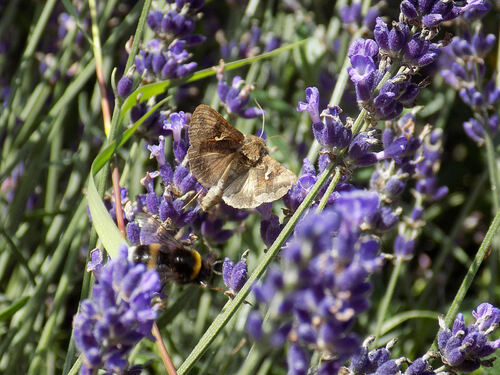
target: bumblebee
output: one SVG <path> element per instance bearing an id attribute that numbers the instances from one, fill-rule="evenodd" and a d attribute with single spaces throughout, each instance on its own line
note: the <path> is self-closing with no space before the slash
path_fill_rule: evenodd
<path id="1" fill-rule="evenodd" d="M 185 284 L 192 283 L 205 285 L 212 275 L 213 269 L 213 259 L 203 259 L 197 251 L 188 247 L 193 242 L 189 240 L 185 241 L 178 240 L 175 236 L 175 231 L 169 226 L 168 222 L 163 222 L 157 218 L 140 212 L 136 217 L 140 227 L 146 238 L 152 238 L 152 243 L 139 245 L 132 248 L 130 255 L 131 260 L 135 263 L 141 263 L 151 268 L 155 268 L 159 274 L 162 285 L 165 286 L 168 282 L 173 281 L 179 284 Z"/>

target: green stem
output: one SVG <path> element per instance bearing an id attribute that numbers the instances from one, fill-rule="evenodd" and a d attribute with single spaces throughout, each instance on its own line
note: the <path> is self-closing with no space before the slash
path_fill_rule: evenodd
<path id="1" fill-rule="evenodd" d="M 9 130 L 11 130 L 14 124 L 15 116 L 13 112 L 14 105 L 21 94 L 19 92 L 16 88 L 21 87 L 21 81 L 24 75 L 24 71 L 28 68 L 28 65 L 43 34 L 43 32 L 55 5 L 58 1 L 54 0 L 48 0 L 44 6 L 42 13 L 41 13 L 33 30 L 29 35 L 29 40 L 21 58 L 21 62 L 11 85 L 10 86 L 14 91 L 11 95 L 12 100 L 9 100 L 5 114 L 6 116 L 2 115 L 2 121 L 9 115 Z M 0 123 L 0 127 L 3 127 L 3 121 Z"/>
<path id="2" fill-rule="evenodd" d="M 499 211 L 500 206 L 499 197 L 500 190 L 499 175 L 496 158 L 494 146 L 491 136 L 488 131 L 485 131 L 486 154 L 488 163 L 488 167 L 490 178 L 491 188 L 494 207 L 495 212 Z"/>
<path id="3" fill-rule="evenodd" d="M 228 302 L 222 312 L 215 319 L 198 343 L 178 370 L 179 375 L 186 374 L 206 350 L 220 332 L 233 316 L 244 301 L 249 292 L 251 287 L 256 280 L 260 278 L 292 232 L 298 221 L 304 212 L 312 203 L 321 188 L 326 182 L 336 165 L 332 162 L 322 173 L 308 194 L 280 233 L 275 241 L 270 247 L 263 260 L 256 268 L 243 287 L 232 301 Z"/>
<path id="4" fill-rule="evenodd" d="M 145 0 L 141 13 L 133 40 L 131 50 L 127 60 L 126 66 L 124 71 L 125 75 L 134 62 L 135 57 L 137 53 L 142 36 L 148 13 L 151 6 L 152 0 Z"/>
<path id="5" fill-rule="evenodd" d="M 318 213 L 322 211 L 326 205 L 330 196 L 333 192 L 339 181 L 342 176 L 341 170 L 338 166 L 335 171 L 335 173 L 325 193 L 322 197 L 318 205 L 317 210 Z"/>
<path id="6" fill-rule="evenodd" d="M 78 234 L 70 247 L 73 250 L 68 252 L 69 253 L 64 267 L 64 271 L 59 281 L 55 295 L 53 305 L 53 312 L 45 323 L 38 342 L 35 352 L 35 356 L 32 360 L 27 374 L 41 374 L 40 367 L 43 363 L 43 358 L 52 342 L 54 335 L 58 332 L 54 329 L 57 323 L 58 316 L 57 312 L 63 307 L 69 297 L 68 291 L 71 284 L 71 280 L 74 273 L 75 264 L 82 239 L 82 235 Z"/>
<path id="7" fill-rule="evenodd" d="M 377 323 L 375 331 L 375 340 L 372 345 L 375 347 L 380 335 L 381 331 L 389 305 L 392 299 L 394 292 L 401 270 L 403 262 L 403 257 L 397 257 L 394 268 L 392 272 L 390 280 L 384 296 L 379 308 L 377 315 Z"/>
<path id="8" fill-rule="evenodd" d="M 491 185 L 491 189 L 493 200 L 494 212 L 498 212 L 500 208 L 499 193 L 500 195 L 500 181 L 497 160 L 495 149 L 492 138 L 487 128 L 487 113 L 483 117 L 483 124 L 485 124 L 485 138 L 487 159 Z M 493 299 L 495 295 L 495 288 L 497 284 L 498 256 L 498 250 L 499 240 L 498 235 L 494 240 L 492 248 L 492 253 L 488 263 L 488 265 L 491 281 L 488 288 L 490 299 Z"/>
<path id="9" fill-rule="evenodd" d="M 385 335 L 385 334 L 399 326 L 404 324 L 406 321 L 414 319 L 427 319 L 438 320 L 439 315 L 436 311 L 422 310 L 410 310 L 393 316 L 382 324 L 382 327 L 380 333 L 381 335 Z"/>
<path id="10" fill-rule="evenodd" d="M 497 211 L 496 215 L 487 232 L 472 263 L 471 264 L 453 301 L 444 319 L 446 326 L 449 327 L 452 323 L 468 290 L 472 284 L 473 280 L 487 253 L 490 245 L 493 239 L 497 233 L 500 226 L 500 211 Z M 437 346 L 437 336 L 432 346 L 431 350 L 435 350 Z"/>
<path id="11" fill-rule="evenodd" d="M 259 347 L 258 343 L 254 343 L 250 349 L 246 358 L 242 365 L 238 371 L 238 375 L 251 375 L 255 374 L 255 369 L 259 364 L 262 360 L 263 354 L 260 347 Z"/>

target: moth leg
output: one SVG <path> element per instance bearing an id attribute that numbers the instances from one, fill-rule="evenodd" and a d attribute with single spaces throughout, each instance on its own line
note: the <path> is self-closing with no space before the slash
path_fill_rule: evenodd
<path id="1" fill-rule="evenodd" d="M 233 160 L 228 164 L 219 180 L 218 179 L 217 185 L 212 186 L 208 191 L 206 195 L 203 199 L 201 203 L 201 207 L 203 211 L 207 211 L 218 203 L 221 199 L 224 191 L 230 183 L 230 177 L 232 174 L 233 169 L 237 161 L 234 157 Z"/>

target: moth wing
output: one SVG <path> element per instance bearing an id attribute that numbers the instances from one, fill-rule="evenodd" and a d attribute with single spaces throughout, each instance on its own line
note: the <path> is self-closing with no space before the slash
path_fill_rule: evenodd
<path id="1" fill-rule="evenodd" d="M 141 228 L 141 238 L 147 239 L 147 243 L 143 243 L 143 245 L 148 245 L 154 243 L 160 243 L 165 245 L 169 249 L 175 249 L 184 246 L 174 237 L 175 231 L 169 227 L 160 220 L 154 216 L 143 213 L 137 213 L 135 219 Z"/>
<path id="2" fill-rule="evenodd" d="M 208 142 L 220 143 L 223 145 L 225 142 L 230 143 L 236 143 L 238 148 L 243 143 L 244 135 L 230 124 L 226 119 L 215 110 L 208 106 L 201 103 L 192 114 L 188 130 L 190 144 L 196 147 L 201 144 Z"/>
<path id="3" fill-rule="evenodd" d="M 236 155 L 235 152 L 226 152 L 223 150 L 203 151 L 203 149 L 197 148 L 191 146 L 188 150 L 188 159 L 190 171 L 197 180 L 207 189 L 217 184 L 225 170 Z"/>
<path id="4" fill-rule="evenodd" d="M 199 182 L 206 188 L 216 185 L 226 168 L 236 155 L 243 143 L 244 139 L 244 135 L 235 128 L 216 111 L 209 106 L 201 104 L 195 110 L 191 118 L 188 131 L 190 146 L 188 153 L 188 159 L 190 171 Z"/>
<path id="5" fill-rule="evenodd" d="M 275 201 L 285 195 L 297 179 L 296 175 L 270 156 L 266 154 L 257 165 L 251 168 L 245 173 L 236 178 L 224 191 L 222 198 L 226 204 L 236 208 L 255 208 L 263 203 Z"/>

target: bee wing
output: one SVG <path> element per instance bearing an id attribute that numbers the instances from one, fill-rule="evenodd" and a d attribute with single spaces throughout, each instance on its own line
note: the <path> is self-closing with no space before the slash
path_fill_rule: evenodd
<path id="1" fill-rule="evenodd" d="M 151 215 L 144 213 L 137 213 L 135 218 L 141 228 L 141 239 L 148 243 L 142 243 L 146 245 L 154 243 L 160 243 L 166 245 L 169 249 L 173 249 L 178 248 L 184 246 L 174 237 L 175 231 L 167 226 L 162 221 L 155 217 Z"/>

